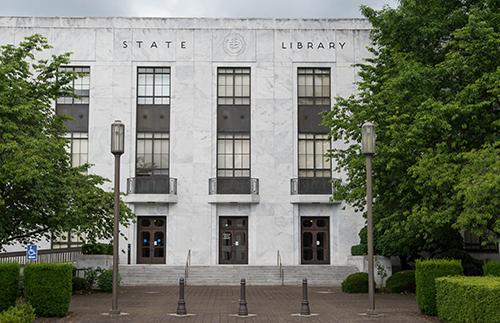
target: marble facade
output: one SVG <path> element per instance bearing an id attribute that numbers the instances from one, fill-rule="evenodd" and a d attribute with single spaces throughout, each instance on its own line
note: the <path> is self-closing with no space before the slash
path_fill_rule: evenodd
<path id="1" fill-rule="evenodd" d="M 348 95 L 355 91 L 356 69 L 352 66 L 368 56 L 370 23 L 363 19 L 219 19 L 197 18 L 62 18 L 0 17 L 0 44 L 20 42 L 25 36 L 37 33 L 46 36 L 53 47 L 43 55 L 71 52 L 72 64 L 90 66 L 90 83 L 89 162 L 93 164 L 90 172 L 109 178 L 113 176 L 113 157 L 110 152 L 110 123 L 119 118 L 126 126 L 126 151 L 122 158 L 122 189 L 126 189 L 126 179 L 135 176 L 136 74 L 137 66 L 167 66 L 171 68 L 170 174 L 178 180 L 177 203 L 145 197 L 139 202 L 129 203 L 136 215 L 156 215 L 167 216 L 166 265 L 183 265 L 190 249 L 192 265 L 218 265 L 218 217 L 224 215 L 245 215 L 249 217 L 249 265 L 275 265 L 278 249 L 285 265 L 300 265 L 300 216 L 328 216 L 330 220 L 330 257 L 332 265 L 346 265 L 351 246 L 358 243 L 358 233 L 365 220 L 344 202 L 332 203 L 306 201 L 291 203 L 290 178 L 297 178 L 297 67 L 327 67 L 331 69 L 331 96 Z M 210 200 L 208 193 L 208 179 L 216 176 L 216 70 L 224 66 L 251 67 L 251 174 L 261 182 L 258 200 L 247 203 L 219 203 Z M 121 228 L 127 237 L 120 242 L 121 250 L 131 243 L 132 264 L 136 259 L 137 224 L 132 224 L 127 228 Z M 122 253 L 121 263 L 126 262 L 126 254 Z M 343 143 L 334 143 L 334 147 L 341 147 Z M 343 178 L 344 174 L 333 175 Z"/>

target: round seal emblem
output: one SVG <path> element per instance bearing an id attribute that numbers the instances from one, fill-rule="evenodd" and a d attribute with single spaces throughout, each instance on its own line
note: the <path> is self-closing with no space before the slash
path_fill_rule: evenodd
<path id="1" fill-rule="evenodd" d="M 223 48 L 226 53 L 230 55 L 239 55 L 245 50 L 246 44 L 242 35 L 238 33 L 232 32 L 224 37 Z"/>

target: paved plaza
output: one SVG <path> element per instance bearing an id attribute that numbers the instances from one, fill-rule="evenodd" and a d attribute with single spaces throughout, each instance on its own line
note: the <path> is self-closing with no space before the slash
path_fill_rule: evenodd
<path id="1" fill-rule="evenodd" d="M 414 295 L 386 294 L 376 294 L 377 305 L 380 315 L 375 317 L 368 317 L 361 314 L 367 306 L 367 294 L 350 294 L 342 293 L 339 288 L 313 287 L 308 289 L 311 312 L 319 315 L 310 317 L 298 317 L 291 315 L 299 313 L 302 294 L 301 287 L 283 286 L 247 286 L 248 309 L 250 314 L 257 314 L 252 317 L 234 317 L 238 310 L 239 286 L 187 286 L 186 291 L 186 304 L 188 312 L 195 315 L 186 317 L 178 317 L 171 315 L 176 311 L 178 292 L 178 288 L 173 286 L 165 287 L 121 287 L 119 303 L 121 309 L 129 315 L 118 317 L 110 317 L 101 314 L 110 310 L 111 304 L 111 294 L 97 293 L 89 295 L 77 295 L 73 297 L 69 315 L 61 319 L 38 319 L 37 322 L 204 322 L 327 322 L 390 322 L 398 323 L 413 322 L 440 322 L 436 319 L 422 315 L 418 311 Z"/>

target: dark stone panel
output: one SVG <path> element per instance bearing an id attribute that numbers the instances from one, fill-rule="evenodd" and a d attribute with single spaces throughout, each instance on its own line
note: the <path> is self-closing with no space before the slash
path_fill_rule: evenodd
<path id="1" fill-rule="evenodd" d="M 71 119 L 64 122 L 68 128 L 70 132 L 88 132 L 89 122 L 89 104 L 56 104 L 56 111 L 57 115 L 66 116 L 70 117 Z"/>
<path id="2" fill-rule="evenodd" d="M 250 106 L 219 106 L 217 109 L 217 128 L 218 132 L 250 132 Z"/>
<path id="3" fill-rule="evenodd" d="M 332 194 L 332 186 L 330 178 L 312 177 L 304 177 L 302 178 L 298 178 L 298 194 Z"/>
<path id="4" fill-rule="evenodd" d="M 153 176 L 139 176 L 134 178 L 134 194 L 169 194 L 169 176 L 165 175 L 155 175 Z"/>
<path id="5" fill-rule="evenodd" d="M 250 194 L 251 189 L 250 178 L 248 177 L 217 177 L 217 194 Z"/>
<path id="6" fill-rule="evenodd" d="M 313 106 L 308 106 L 306 107 L 299 107 L 298 112 L 298 127 L 300 133 L 315 133 L 319 134 L 328 133 L 329 129 L 321 124 L 322 118 L 321 114 L 324 112 L 329 111 L 330 108 L 326 106 L 319 106 L 321 107 Z"/>
<path id="7" fill-rule="evenodd" d="M 137 132 L 169 132 L 170 128 L 170 107 L 167 105 L 137 105 Z"/>

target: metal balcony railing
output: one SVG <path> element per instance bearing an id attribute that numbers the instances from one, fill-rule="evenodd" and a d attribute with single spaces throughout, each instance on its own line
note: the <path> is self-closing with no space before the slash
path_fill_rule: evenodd
<path id="1" fill-rule="evenodd" d="M 332 178 L 310 177 L 302 177 L 300 178 L 292 178 L 290 182 L 290 190 L 292 195 L 303 194 L 328 194 L 330 195 L 334 193 L 334 187 L 335 183 L 342 181 L 338 178 Z"/>
<path id="2" fill-rule="evenodd" d="M 220 177 L 216 178 L 209 178 L 209 194 L 252 194 L 259 195 L 259 181 L 257 178 L 241 177 Z"/>
<path id="3" fill-rule="evenodd" d="M 177 180 L 178 179 L 163 175 L 154 175 L 152 176 L 140 176 L 132 178 L 127 178 L 127 194 L 170 194 L 177 195 Z"/>

